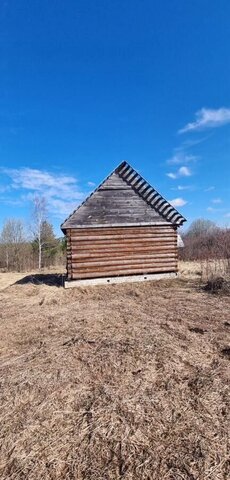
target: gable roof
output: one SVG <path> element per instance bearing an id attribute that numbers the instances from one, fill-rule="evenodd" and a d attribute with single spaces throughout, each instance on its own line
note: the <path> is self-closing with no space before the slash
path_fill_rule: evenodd
<path id="1" fill-rule="evenodd" d="M 60 227 L 65 234 L 66 228 L 76 228 L 86 226 L 90 227 L 103 226 L 133 225 L 137 224 L 148 225 L 158 223 L 170 223 L 176 226 L 182 225 L 187 220 L 147 182 L 147 181 L 126 162 L 122 162 L 83 202 L 64 222 Z"/>

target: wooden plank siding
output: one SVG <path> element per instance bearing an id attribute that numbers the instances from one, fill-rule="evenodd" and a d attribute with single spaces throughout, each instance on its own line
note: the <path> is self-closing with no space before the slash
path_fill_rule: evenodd
<path id="1" fill-rule="evenodd" d="M 101 227 L 71 228 L 67 230 L 67 266 L 68 280 L 86 279 L 102 277 L 154 273 L 177 272 L 177 234 L 176 227 L 172 225 L 160 225 L 144 226 Z"/>

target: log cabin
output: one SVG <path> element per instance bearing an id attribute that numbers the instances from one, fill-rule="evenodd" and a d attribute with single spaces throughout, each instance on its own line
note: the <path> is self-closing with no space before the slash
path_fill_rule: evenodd
<path id="1" fill-rule="evenodd" d="M 142 281 L 176 276 L 178 268 L 178 238 L 177 229 L 186 221 L 184 217 L 149 184 L 145 179 L 126 162 L 122 162 L 62 224 L 61 228 L 67 239 L 67 279 L 64 287 L 78 286 L 102 283 L 117 283 L 129 281 Z"/>

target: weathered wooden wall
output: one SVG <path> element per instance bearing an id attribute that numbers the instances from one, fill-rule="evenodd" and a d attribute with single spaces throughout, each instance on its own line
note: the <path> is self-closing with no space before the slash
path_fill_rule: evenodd
<path id="1" fill-rule="evenodd" d="M 177 235 L 176 228 L 171 225 L 159 225 L 154 226 L 116 227 L 106 227 L 67 229 L 67 267 L 68 279 L 81 279 L 123 275 L 154 273 L 177 272 Z"/>

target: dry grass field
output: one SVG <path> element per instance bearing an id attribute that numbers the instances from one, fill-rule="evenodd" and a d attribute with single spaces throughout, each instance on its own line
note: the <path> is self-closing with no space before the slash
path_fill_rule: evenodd
<path id="1" fill-rule="evenodd" d="M 61 287 L 62 277 L 54 272 L 41 276 L 22 275 L 16 284 L 8 286 L 15 281 L 3 273 L 0 296 L 0 393 L 0 479 L 61 480 L 110 480 L 114 479 L 137 480 L 224 480 L 230 479 L 229 436 L 230 297 L 226 295 L 213 295 L 202 290 L 197 267 L 183 265 L 181 278 L 176 280 L 72 289 L 65 290 Z"/>

